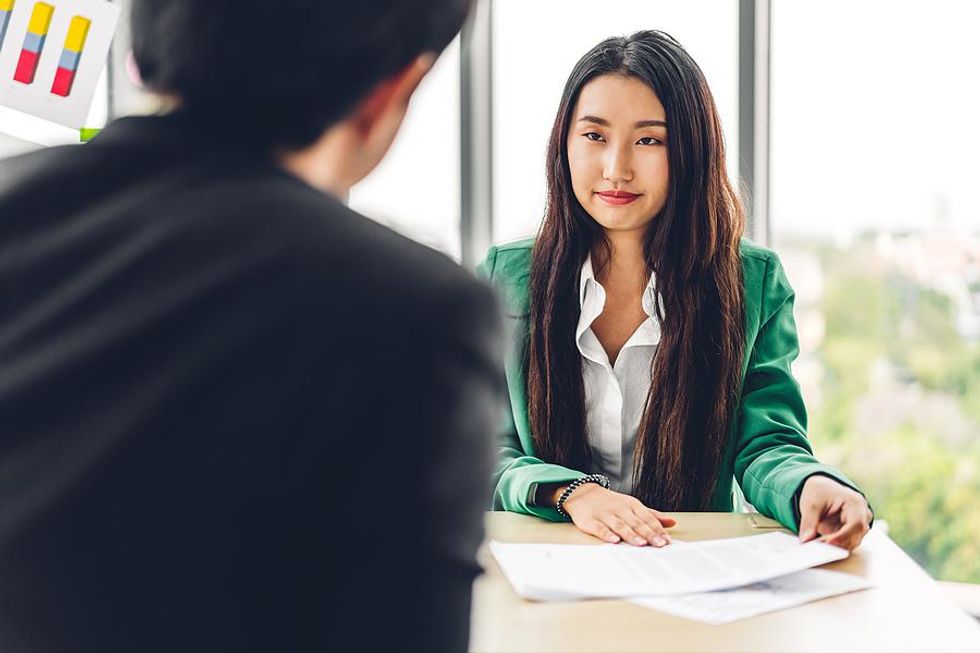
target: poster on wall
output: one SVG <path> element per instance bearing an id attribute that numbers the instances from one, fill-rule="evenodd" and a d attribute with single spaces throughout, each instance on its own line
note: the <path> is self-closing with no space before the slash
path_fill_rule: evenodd
<path id="1" fill-rule="evenodd" d="M 119 7 L 103 0 L 0 0 L 0 104 L 75 129 L 83 127 L 94 97 L 96 86 L 105 64 L 119 16 Z"/>

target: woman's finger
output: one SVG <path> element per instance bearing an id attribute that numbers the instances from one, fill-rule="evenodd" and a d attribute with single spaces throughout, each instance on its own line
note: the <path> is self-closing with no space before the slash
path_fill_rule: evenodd
<path id="1" fill-rule="evenodd" d="M 611 543 L 618 543 L 621 538 L 600 521 L 596 520 L 594 522 L 588 530 L 589 533 L 602 540 Z"/>
<path id="2" fill-rule="evenodd" d="M 602 520 L 612 531 L 621 537 L 623 541 L 638 546 L 642 546 L 647 544 L 647 540 L 638 533 L 623 519 L 615 515 L 611 515 Z"/>
<path id="3" fill-rule="evenodd" d="M 677 525 L 677 520 L 657 510 L 653 509 L 647 509 L 653 514 L 664 527 L 671 527 Z"/>
<path id="4" fill-rule="evenodd" d="M 820 538 L 823 542 L 849 550 L 853 550 L 860 542 L 863 536 L 863 527 L 859 524 L 851 523 L 843 526 L 840 530 Z"/>
<path id="5" fill-rule="evenodd" d="M 816 536 L 823 537 L 836 532 L 842 527 L 843 523 L 841 512 L 844 503 L 844 499 L 840 497 L 830 499 L 823 507 L 820 512 L 820 516 L 815 529 Z"/>
<path id="6" fill-rule="evenodd" d="M 805 506 L 801 506 L 801 513 L 799 533 L 800 540 L 804 543 L 813 539 L 818 535 L 817 531 L 821 522 L 822 512 L 819 504 L 810 504 Z"/>
<path id="7" fill-rule="evenodd" d="M 839 528 L 831 531 L 821 537 L 821 541 L 850 550 L 853 549 L 863 536 L 866 525 L 857 520 L 842 518 Z"/>
<path id="8" fill-rule="evenodd" d="M 816 531 L 819 536 L 824 536 L 836 532 L 842 527 L 843 523 L 839 513 L 829 513 L 822 518 L 816 527 Z"/>
<path id="9" fill-rule="evenodd" d="M 855 506 L 846 503 L 842 508 L 840 514 L 841 527 L 836 531 L 827 535 L 823 539 L 828 543 L 852 550 L 859 544 L 868 530 L 868 522 L 860 516 L 864 511 L 855 510 Z"/>
<path id="10" fill-rule="evenodd" d="M 670 542 L 669 536 L 664 529 L 659 519 L 646 510 L 641 510 L 633 513 L 635 522 L 633 525 L 634 530 L 644 537 L 649 544 L 656 546 L 664 546 Z"/>

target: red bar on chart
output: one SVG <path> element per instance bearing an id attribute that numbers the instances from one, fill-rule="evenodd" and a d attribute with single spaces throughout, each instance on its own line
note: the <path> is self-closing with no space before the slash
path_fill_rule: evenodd
<path id="1" fill-rule="evenodd" d="M 39 58 L 39 54 L 24 49 L 22 51 L 15 70 L 14 79 L 25 84 L 32 84 L 36 71 Z"/>
<path id="2" fill-rule="evenodd" d="M 51 89 L 51 93 L 59 96 L 66 97 L 70 94 L 84 46 L 91 23 L 89 19 L 77 15 L 72 18 L 66 38 L 59 65 L 56 71 L 54 82 Z"/>
<path id="3" fill-rule="evenodd" d="M 14 75 L 14 80 L 26 84 L 33 84 L 34 78 L 54 11 L 54 6 L 43 2 L 37 2 L 34 6 L 18 63 Z"/>
<path id="4" fill-rule="evenodd" d="M 60 67 L 56 70 L 54 82 L 52 86 L 51 93 L 64 97 L 67 97 L 70 93 L 74 79 L 75 72 Z"/>

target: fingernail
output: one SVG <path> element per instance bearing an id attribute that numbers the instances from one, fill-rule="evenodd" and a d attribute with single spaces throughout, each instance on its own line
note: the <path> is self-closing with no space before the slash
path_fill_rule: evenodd
<path id="1" fill-rule="evenodd" d="M 666 542 L 663 537 L 657 535 L 654 539 L 654 544 L 658 546 L 663 546 L 667 543 Z"/>
<path id="2" fill-rule="evenodd" d="M 637 537 L 633 539 L 633 544 L 638 546 L 642 546 L 646 544 L 646 540 L 645 540 L 641 537 Z"/>

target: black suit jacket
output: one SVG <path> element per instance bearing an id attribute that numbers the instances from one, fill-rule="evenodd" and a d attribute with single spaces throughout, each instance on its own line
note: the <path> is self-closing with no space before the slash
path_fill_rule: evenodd
<path id="1" fill-rule="evenodd" d="M 216 141 L 183 116 L 120 119 L 89 145 L 51 149 L 0 162 L 0 649 L 6 653 L 72 651 L 464 651 L 467 645 L 470 596 L 491 462 L 490 433 L 499 420 L 503 396 L 498 312 L 490 291 L 443 256 L 375 224 L 243 147 Z"/>

